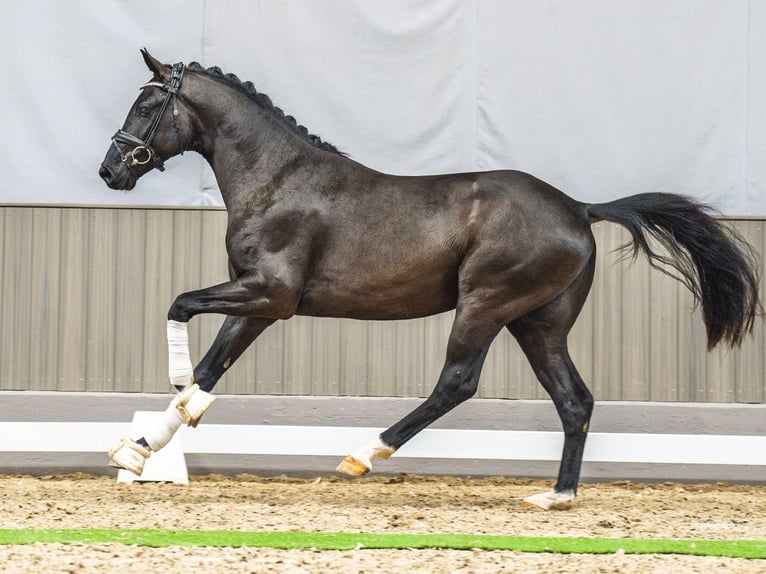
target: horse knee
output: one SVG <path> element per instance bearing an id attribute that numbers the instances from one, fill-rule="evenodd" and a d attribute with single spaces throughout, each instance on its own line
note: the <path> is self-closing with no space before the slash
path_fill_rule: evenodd
<path id="1" fill-rule="evenodd" d="M 188 323 L 192 316 L 189 310 L 191 301 L 190 293 L 181 293 L 175 298 L 168 311 L 167 319 L 183 323 Z"/>

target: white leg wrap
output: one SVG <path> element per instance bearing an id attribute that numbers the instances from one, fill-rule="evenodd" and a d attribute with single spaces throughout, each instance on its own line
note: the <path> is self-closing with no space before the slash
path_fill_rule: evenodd
<path id="1" fill-rule="evenodd" d="M 193 382 L 193 368 L 190 356 L 189 348 L 188 323 L 180 322 L 168 319 L 167 326 L 168 356 L 168 368 L 170 384 L 174 386 L 189 387 Z"/>
<path id="2" fill-rule="evenodd" d="M 168 444 L 174 435 L 183 423 L 183 419 L 177 408 L 177 403 L 180 395 L 172 400 L 169 406 L 163 413 L 163 418 L 150 428 L 145 429 L 142 435 L 152 451 L 158 451 Z"/>
<path id="3" fill-rule="evenodd" d="M 174 400 L 177 413 L 186 424 L 191 427 L 196 427 L 200 419 L 214 401 L 216 396 L 201 390 L 197 384 L 194 384 L 185 390 Z"/>
<path id="4" fill-rule="evenodd" d="M 132 434 L 144 439 L 149 446 L 148 449 L 138 444 L 137 439 L 131 438 L 122 438 L 117 446 L 109 451 L 110 466 L 128 470 L 140 476 L 143 470 L 145 460 L 150 456 L 152 451 L 158 451 L 168 444 L 183 423 L 195 428 L 201 417 L 215 400 L 214 396 L 200 389 L 198 385 L 194 384 L 186 389 L 172 400 L 160 419 L 148 428 L 133 430 Z"/>
<path id="5" fill-rule="evenodd" d="M 388 459 L 395 452 L 394 448 L 387 445 L 378 437 L 344 458 L 336 470 L 353 476 L 359 476 L 365 474 L 371 470 L 372 466 L 371 461 L 377 459 Z"/>

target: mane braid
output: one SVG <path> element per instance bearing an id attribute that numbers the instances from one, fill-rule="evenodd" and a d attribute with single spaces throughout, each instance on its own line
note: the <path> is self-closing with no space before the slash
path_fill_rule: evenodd
<path id="1" fill-rule="evenodd" d="M 267 95 L 256 90 L 252 82 L 247 81 L 243 82 L 234 74 L 224 74 L 218 66 L 206 68 L 196 62 L 192 62 L 186 67 L 190 70 L 204 75 L 218 82 L 228 86 L 244 94 L 261 108 L 270 113 L 305 141 L 322 150 L 345 156 L 333 145 L 322 140 L 319 136 L 309 133 L 307 128 L 299 124 L 293 116 L 287 115 L 279 107 L 275 106 Z"/>

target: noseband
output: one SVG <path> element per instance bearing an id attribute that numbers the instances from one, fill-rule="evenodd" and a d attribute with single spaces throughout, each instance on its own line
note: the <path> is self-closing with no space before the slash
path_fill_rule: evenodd
<path id="1" fill-rule="evenodd" d="M 166 92 L 165 98 L 151 126 L 143 139 L 128 133 L 121 129 L 114 134 L 112 141 L 122 160 L 132 172 L 132 166 L 140 166 L 152 162 L 153 166 L 160 171 L 164 171 L 164 162 L 150 145 L 152 141 L 169 103 L 173 100 L 173 113 L 174 125 L 181 150 L 181 138 L 175 118 L 178 114 L 176 103 L 176 97 L 181 85 L 185 67 L 183 63 L 176 63 L 172 67 L 169 83 L 157 82 L 150 82 L 141 86 L 140 89 L 151 87 L 158 87 Z M 125 153 L 120 144 L 134 146 L 130 152 Z"/>

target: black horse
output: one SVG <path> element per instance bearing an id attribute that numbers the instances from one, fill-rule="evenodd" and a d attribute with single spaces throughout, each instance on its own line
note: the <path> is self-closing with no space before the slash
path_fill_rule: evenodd
<path id="1" fill-rule="evenodd" d="M 184 394 L 169 407 L 169 421 L 156 438 L 134 437 L 120 446 L 144 456 L 162 446 L 183 421 L 193 425 L 210 402 L 190 408 L 188 384 L 207 394 L 228 368 L 271 323 L 297 315 L 375 320 L 408 319 L 456 309 L 442 372 L 431 395 L 419 407 L 344 460 L 337 469 L 356 476 L 370 471 L 372 459 L 388 457 L 421 430 L 475 393 L 489 344 L 504 327 L 516 338 L 538 378 L 555 403 L 566 436 L 558 478 L 553 491 L 528 498 L 526 502 L 545 508 L 571 508 L 576 492 L 593 400 L 567 352 L 567 337 L 587 297 L 593 278 L 596 249 L 590 225 L 604 219 L 629 229 L 633 258 L 642 250 L 653 266 L 674 274 L 689 287 L 702 307 L 710 349 L 720 342 L 738 345 L 762 312 L 758 296 L 759 271 L 754 251 L 732 230 L 710 216 L 707 207 L 680 195 L 650 192 L 601 204 L 583 204 L 525 172 L 503 171 L 410 177 L 387 175 L 358 164 L 295 122 L 248 82 L 196 64 L 167 66 L 141 51 L 154 79 L 143 87 L 100 167 L 99 176 L 113 189 L 132 189 L 139 178 L 171 157 L 190 150 L 200 153 L 213 169 L 229 214 L 226 241 L 231 281 L 178 296 L 168 311 L 171 361 L 181 360 L 171 380 Z M 176 332 L 199 313 L 218 313 L 227 316 L 212 346 L 191 374 L 187 341 Z"/>

